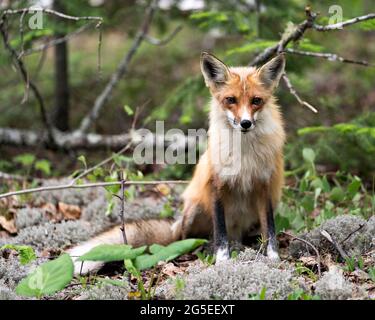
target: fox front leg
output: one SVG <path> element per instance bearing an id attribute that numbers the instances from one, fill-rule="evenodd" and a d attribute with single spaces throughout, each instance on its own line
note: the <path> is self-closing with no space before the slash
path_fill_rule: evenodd
<path id="1" fill-rule="evenodd" d="M 216 256 L 216 262 L 228 260 L 230 256 L 229 250 L 229 246 L 226 227 L 224 209 L 222 202 L 218 199 L 215 200 L 214 207 L 213 222 L 214 240 L 214 244 Z"/>
<path id="2" fill-rule="evenodd" d="M 271 200 L 268 201 L 266 216 L 266 228 L 267 250 L 267 255 L 270 259 L 275 260 L 280 260 L 278 252 L 278 244 L 276 238 L 275 226 L 274 219 L 274 215 L 273 208 Z"/>

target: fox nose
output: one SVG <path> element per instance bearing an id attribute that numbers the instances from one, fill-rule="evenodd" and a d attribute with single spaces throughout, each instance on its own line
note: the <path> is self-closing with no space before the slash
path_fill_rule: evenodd
<path id="1" fill-rule="evenodd" d="M 252 126 L 252 122 L 249 120 L 242 120 L 240 123 L 241 127 L 244 129 L 248 129 Z"/>

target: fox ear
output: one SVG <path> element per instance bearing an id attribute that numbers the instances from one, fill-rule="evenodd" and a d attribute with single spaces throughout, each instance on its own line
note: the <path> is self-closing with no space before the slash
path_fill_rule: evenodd
<path id="1" fill-rule="evenodd" d="M 224 63 L 214 56 L 206 52 L 202 52 L 201 57 L 201 70 L 205 80 L 207 86 L 212 86 L 210 85 L 218 86 L 226 82 L 229 76 L 229 72 L 228 68 Z"/>
<path id="2" fill-rule="evenodd" d="M 260 79 L 265 86 L 270 89 L 273 89 L 277 87 L 280 79 L 285 69 L 285 58 L 284 54 L 280 54 L 274 58 L 261 67 L 258 72 L 259 74 Z"/>

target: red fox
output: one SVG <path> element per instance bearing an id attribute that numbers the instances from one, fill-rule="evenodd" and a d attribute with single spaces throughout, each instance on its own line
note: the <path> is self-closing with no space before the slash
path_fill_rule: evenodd
<path id="1" fill-rule="evenodd" d="M 230 255 L 229 240 L 242 241 L 245 237 L 256 234 L 260 231 L 263 238 L 267 240 L 267 256 L 273 259 L 279 259 L 274 220 L 274 211 L 281 196 L 281 192 L 284 181 L 283 147 L 285 140 L 285 133 L 279 108 L 273 94 L 285 69 L 285 58 L 283 54 L 278 55 L 260 68 L 246 67 L 229 67 L 213 55 L 203 52 L 201 56 L 201 70 L 212 97 L 210 109 L 210 118 L 208 147 L 196 167 L 192 180 L 183 194 L 184 207 L 182 216 L 176 220 L 147 220 L 127 224 L 125 229 L 129 244 L 136 246 L 156 243 L 164 245 L 177 240 L 192 237 L 209 237 L 213 234 L 216 257 L 216 261 L 229 259 Z M 80 256 L 99 244 L 106 243 L 111 244 L 123 242 L 119 226 L 69 250 L 71 257 Z M 96 262 L 84 263 L 81 273 L 86 273 L 97 268 L 101 265 Z M 76 262 L 76 272 L 80 272 L 81 264 Z M 237 144 L 236 151 L 230 147 Z"/>

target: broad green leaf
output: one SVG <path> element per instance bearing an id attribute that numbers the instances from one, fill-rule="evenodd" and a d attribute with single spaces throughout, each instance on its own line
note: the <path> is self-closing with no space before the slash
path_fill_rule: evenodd
<path id="1" fill-rule="evenodd" d="M 312 163 L 314 163 L 315 157 L 315 152 L 310 148 L 304 148 L 303 151 L 303 157 L 305 161 Z"/>
<path id="2" fill-rule="evenodd" d="M 125 259 L 124 261 L 124 265 L 127 271 L 134 276 L 138 277 L 140 274 L 139 270 L 135 267 L 133 261 L 129 259 Z"/>
<path id="3" fill-rule="evenodd" d="M 74 268 L 72 260 L 68 254 L 63 254 L 58 259 L 44 263 L 38 267 L 17 285 L 16 289 L 16 293 L 22 296 L 35 297 L 39 298 L 45 295 L 50 295 L 64 288 L 72 280 Z"/>
<path id="4" fill-rule="evenodd" d="M 19 254 L 19 260 L 22 265 L 25 265 L 36 259 L 36 255 L 34 250 L 32 247 L 23 245 L 12 245 L 8 244 L 1 247 L 0 250 L 7 249 L 9 249 L 17 251 Z"/>
<path id="5" fill-rule="evenodd" d="M 160 250 L 165 248 L 166 247 L 158 244 L 154 244 L 150 246 L 149 249 L 150 253 L 155 254 L 160 251 Z"/>
<path id="6" fill-rule="evenodd" d="M 154 247 L 153 250 L 157 249 L 157 252 L 153 254 L 145 254 L 138 256 L 135 260 L 134 264 L 137 269 L 142 270 L 150 268 L 156 265 L 160 261 L 169 261 L 175 259 L 175 258 L 191 251 L 207 242 L 207 240 L 201 239 L 188 239 L 184 240 L 178 241 L 171 244 L 162 248 L 158 247 Z"/>
<path id="7" fill-rule="evenodd" d="M 128 259 L 134 259 L 138 256 L 144 253 L 147 247 L 145 246 L 133 249 L 130 245 L 110 245 L 104 244 L 96 247 L 91 250 L 87 253 L 82 256 L 77 260 L 82 261 L 100 261 L 107 262 L 118 261 L 122 261 Z"/>
<path id="8" fill-rule="evenodd" d="M 51 174 L 51 165 L 50 161 L 43 159 L 35 162 L 35 169 L 42 171 L 44 174 L 49 175 Z"/>
<path id="9" fill-rule="evenodd" d="M 347 190 L 350 197 L 351 198 L 353 198 L 359 190 L 361 186 L 361 181 L 357 176 L 348 186 Z"/>
<path id="10" fill-rule="evenodd" d="M 36 159 L 34 155 L 28 153 L 24 153 L 26 154 L 19 155 L 14 158 L 14 161 L 19 163 L 23 165 L 24 166 L 31 166 L 35 160 Z"/>
<path id="11" fill-rule="evenodd" d="M 329 197 L 331 201 L 339 202 L 345 199 L 345 194 L 342 188 L 340 187 L 334 187 L 330 193 L 330 195 Z"/>
<path id="12" fill-rule="evenodd" d="M 301 201 L 301 205 L 306 211 L 307 212 L 312 212 L 314 209 L 315 200 L 314 197 L 310 196 L 311 195 L 305 195 Z"/>

